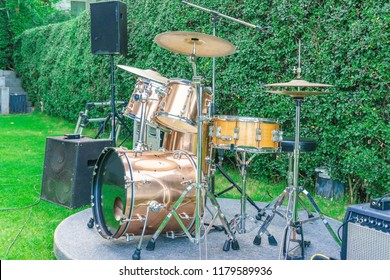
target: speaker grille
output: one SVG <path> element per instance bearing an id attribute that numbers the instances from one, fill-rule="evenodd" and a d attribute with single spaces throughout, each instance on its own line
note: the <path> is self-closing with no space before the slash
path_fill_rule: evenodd
<path id="1" fill-rule="evenodd" d="M 90 7 L 91 17 L 91 50 L 93 54 L 101 55 L 116 54 L 122 54 L 126 55 L 128 50 L 127 43 L 127 11 L 126 4 L 119 1 L 108 1 L 110 2 L 91 3 Z"/>
<path id="2" fill-rule="evenodd" d="M 366 204 L 362 204 L 352 205 L 348 207 L 346 214 L 344 218 L 344 223 L 342 243 L 341 258 L 349 260 L 381 260 L 390 259 L 390 211 L 382 211 L 371 208 L 367 202 Z"/>
<path id="3" fill-rule="evenodd" d="M 386 233 L 357 224 L 353 223 L 349 223 L 348 226 L 347 260 L 383 260 L 390 259 L 390 234 Z"/>
<path id="4" fill-rule="evenodd" d="M 62 137 L 48 137 L 46 140 L 46 146 L 44 166 L 42 180 L 41 199 L 71 208 L 76 208 L 81 206 L 90 204 L 92 181 L 92 177 L 94 166 L 103 149 L 111 146 L 111 140 L 107 139 L 92 139 L 85 137 L 78 139 L 69 140 Z"/>

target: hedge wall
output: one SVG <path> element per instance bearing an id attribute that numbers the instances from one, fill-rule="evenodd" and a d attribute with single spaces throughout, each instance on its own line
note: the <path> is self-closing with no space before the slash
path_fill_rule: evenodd
<path id="1" fill-rule="evenodd" d="M 332 94 L 324 96 L 314 96 L 304 99 L 301 114 L 301 136 L 317 140 L 318 150 L 309 154 L 302 154 L 301 176 L 313 178 L 314 167 L 329 166 L 332 178 L 341 180 L 345 185 L 353 202 L 389 192 L 390 175 L 389 154 L 390 135 L 389 124 L 390 50 L 390 4 L 373 0 L 362 1 L 310 0 L 300 1 L 240 0 L 214 1 L 198 0 L 193 3 L 247 22 L 272 29 L 265 33 L 223 18 L 217 23 L 217 35 L 233 43 L 238 48 L 235 54 L 217 59 L 216 99 L 217 115 L 225 114 L 276 119 L 280 121 L 286 136 L 294 136 L 295 104 L 289 96 L 281 96 L 265 92 L 267 83 L 286 82 L 296 78 L 292 68 L 297 65 L 298 39 L 302 42 L 301 60 L 302 76 L 306 81 L 333 84 Z M 75 121 L 87 101 L 108 101 L 110 94 L 109 57 L 92 55 L 90 49 L 90 20 L 88 12 L 78 18 L 64 23 L 28 30 L 19 38 L 14 58 L 17 70 L 22 77 L 26 88 L 34 102 L 43 102 L 45 110 L 50 114 L 63 117 Z M 128 0 L 128 38 L 129 52 L 127 56 L 115 56 L 115 63 L 146 69 L 154 68 L 167 78 L 179 77 L 190 80 L 192 76 L 192 69 L 185 56 L 175 54 L 160 47 L 153 42 L 155 35 L 168 31 L 192 31 L 212 34 L 211 14 L 185 5 L 181 1 L 155 0 Z M 286 169 L 286 156 L 279 155 L 258 155 L 251 171 L 257 176 L 274 180 L 284 180 Z M 128 100 L 134 87 L 136 76 L 117 68 L 115 72 L 117 99 Z M 198 58 L 198 74 L 204 77 L 206 85 L 211 83 L 212 60 L 208 58 Z"/>

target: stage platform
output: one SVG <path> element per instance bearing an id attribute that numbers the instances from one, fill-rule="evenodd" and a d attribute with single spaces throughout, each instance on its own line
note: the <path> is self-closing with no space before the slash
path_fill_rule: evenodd
<path id="1" fill-rule="evenodd" d="M 226 236 L 223 231 L 212 230 L 206 236 L 205 240 L 197 244 L 190 242 L 188 238 L 184 237 L 173 239 L 168 238 L 162 233 L 157 240 L 154 251 L 146 251 L 146 245 L 151 236 L 145 237 L 141 253 L 141 260 L 197 260 L 201 259 L 222 260 L 273 260 L 284 259 L 280 254 L 282 242 L 282 235 L 287 222 L 277 214 L 267 230 L 276 238 L 278 245 L 272 246 L 268 244 L 268 238 L 263 234 L 261 245 L 254 245 L 253 240 L 262 222 L 256 224 L 250 221 L 246 222 L 247 233 L 240 234 L 236 232 L 236 238 L 240 246 L 239 250 L 222 251 Z M 54 252 L 57 259 L 63 260 L 67 259 L 80 260 L 132 260 L 132 256 L 138 244 L 139 237 L 127 242 L 124 238 L 107 240 L 100 235 L 95 228 L 88 228 L 87 224 L 92 216 L 92 209 L 86 209 L 71 216 L 64 220 L 57 228 L 54 235 Z M 324 225 L 321 219 L 303 225 L 304 241 L 310 241 L 310 246 L 305 249 L 305 259 L 309 259 L 312 255 L 320 253 L 336 259 L 340 259 L 340 248 Z M 229 221 L 236 215 L 240 213 L 240 201 L 233 199 L 218 199 L 223 213 Z M 341 223 L 327 217 L 327 220 L 336 233 Z M 256 209 L 248 203 L 247 208 L 248 215 L 254 217 Z M 300 217 L 305 218 L 306 214 L 299 212 Z M 264 207 L 264 203 L 257 203 L 260 208 Z M 222 225 L 217 218 L 216 225 Z"/>

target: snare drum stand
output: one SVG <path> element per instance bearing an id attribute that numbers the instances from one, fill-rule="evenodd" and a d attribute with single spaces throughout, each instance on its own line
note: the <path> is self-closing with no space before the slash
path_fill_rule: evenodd
<path id="1" fill-rule="evenodd" d="M 246 170 L 249 165 L 253 159 L 257 155 L 255 154 L 251 155 L 247 160 L 247 151 L 235 151 L 236 158 L 240 166 L 241 170 L 240 169 L 242 181 L 241 189 L 240 206 L 241 204 L 240 214 L 235 216 L 235 217 L 231 222 L 231 227 L 234 232 L 237 230 L 238 233 L 245 233 L 254 229 L 254 227 L 250 229 L 246 230 L 246 222 L 247 218 L 256 224 L 257 223 L 256 219 L 247 215 L 246 210 L 246 202 L 248 198 L 246 191 Z M 241 152 L 241 157 L 240 155 Z"/>

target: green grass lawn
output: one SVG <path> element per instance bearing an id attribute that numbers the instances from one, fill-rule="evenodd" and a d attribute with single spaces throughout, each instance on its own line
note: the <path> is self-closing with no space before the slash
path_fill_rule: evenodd
<path id="1" fill-rule="evenodd" d="M 19 115 L 0 115 L 0 259 L 24 260 L 55 259 L 53 248 L 54 231 L 61 221 L 73 214 L 88 207 L 88 206 L 72 210 L 40 199 L 43 167 L 45 152 L 46 137 L 63 135 L 67 133 L 73 133 L 76 124 L 56 118 L 50 117 L 42 113 L 34 113 Z M 270 201 L 282 192 L 285 186 L 284 184 L 269 184 L 256 180 L 249 175 L 247 181 L 248 194 L 256 201 Z M 346 204 L 342 201 L 333 201 L 315 197 L 316 201 L 326 215 L 341 220 L 345 212 Z M 218 173 L 216 179 L 216 191 L 221 190 L 231 185 Z M 234 170 L 228 170 L 235 182 L 240 186 L 241 178 L 239 172 Z M 225 195 L 226 197 L 239 198 L 238 192 L 232 190 Z M 83 134 L 89 136 L 94 136 L 95 131 L 84 129 Z"/>

